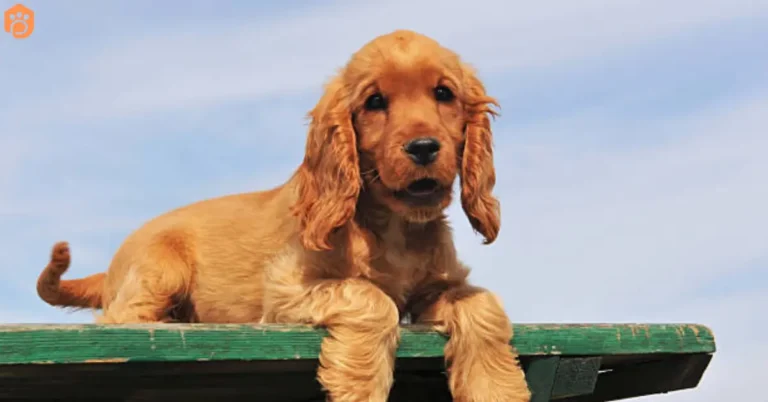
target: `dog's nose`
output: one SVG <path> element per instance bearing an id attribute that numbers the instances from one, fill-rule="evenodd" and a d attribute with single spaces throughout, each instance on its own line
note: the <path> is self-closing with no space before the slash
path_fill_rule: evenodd
<path id="1" fill-rule="evenodd" d="M 434 162 L 440 149 L 440 144 L 435 138 L 418 138 L 407 143 L 404 150 L 415 163 L 424 166 L 428 165 L 433 162 Z"/>

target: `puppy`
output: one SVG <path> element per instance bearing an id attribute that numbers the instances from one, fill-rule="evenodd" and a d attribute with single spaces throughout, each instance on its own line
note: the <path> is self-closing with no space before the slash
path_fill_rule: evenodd
<path id="1" fill-rule="evenodd" d="M 492 192 L 495 182 L 490 121 L 495 103 L 471 68 L 453 52 L 419 33 L 400 30 L 376 38 L 361 48 L 327 85 L 324 94 L 311 112 L 304 160 L 286 183 L 269 190 L 210 199 L 177 209 L 151 220 L 129 236 L 116 253 L 108 271 L 82 279 L 60 280 L 70 261 L 67 243 L 56 244 L 51 261 L 38 280 L 39 297 L 53 305 L 101 309 L 100 323 L 193 322 L 218 323 L 304 323 L 327 328 L 329 336 L 323 341 L 317 377 L 333 402 L 386 401 L 392 383 L 400 317 L 409 313 L 415 323 L 427 323 L 448 336 L 445 352 L 449 386 L 455 400 L 470 402 L 525 402 L 531 397 L 511 344 L 512 328 L 499 299 L 487 290 L 468 284 L 469 269 L 459 261 L 445 213 L 452 200 L 452 186 L 458 177 L 461 185 L 460 202 L 473 228 L 489 243 L 494 241 L 500 229 L 500 208 Z"/>

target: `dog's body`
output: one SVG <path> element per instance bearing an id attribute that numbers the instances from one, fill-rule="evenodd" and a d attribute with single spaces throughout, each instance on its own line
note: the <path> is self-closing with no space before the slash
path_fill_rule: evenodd
<path id="1" fill-rule="evenodd" d="M 107 273 L 64 282 L 59 279 L 70 263 L 67 243 L 56 244 L 51 261 L 38 280 L 38 294 L 50 304 L 103 309 L 102 323 L 164 322 L 303 323 L 327 327 L 331 335 L 323 342 L 318 378 L 334 401 L 385 401 L 390 390 L 400 318 L 407 313 L 417 322 L 429 323 L 450 336 L 445 355 L 450 368 L 449 385 L 456 401 L 522 402 L 530 400 L 525 378 L 509 345 L 512 329 L 499 300 L 490 292 L 467 284 L 468 269 L 458 261 L 444 210 L 451 202 L 450 190 L 457 174 L 462 178 L 462 204 L 474 228 L 491 243 L 499 232 L 499 206 L 490 193 L 494 185 L 488 103 L 493 103 L 472 71 L 452 53 L 426 37 L 407 31 L 397 31 L 368 43 L 330 84 L 313 112 L 304 162 L 285 184 L 267 191 L 227 196 L 196 203 L 154 218 L 129 236 L 118 250 Z"/>

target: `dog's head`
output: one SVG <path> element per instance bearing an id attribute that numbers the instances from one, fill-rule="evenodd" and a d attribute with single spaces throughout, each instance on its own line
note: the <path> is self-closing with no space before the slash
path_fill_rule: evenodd
<path id="1" fill-rule="evenodd" d="M 326 87 L 325 93 L 310 114 L 311 120 L 304 161 L 300 169 L 300 197 L 295 209 L 301 218 L 302 240 L 305 247 L 316 250 L 330 249 L 328 238 L 333 230 L 342 226 L 354 216 L 360 191 L 365 191 L 379 204 L 409 222 L 426 222 L 439 218 L 451 201 L 451 190 L 456 177 L 460 177 L 462 205 L 474 229 L 483 235 L 486 243 L 494 242 L 500 227 L 499 203 L 492 194 L 495 178 L 489 117 L 495 113 L 490 105 L 497 105 L 494 99 L 486 95 L 484 87 L 471 68 L 462 62 L 458 56 L 428 37 L 409 31 L 397 31 L 377 38 L 359 50 L 342 70 Z"/>

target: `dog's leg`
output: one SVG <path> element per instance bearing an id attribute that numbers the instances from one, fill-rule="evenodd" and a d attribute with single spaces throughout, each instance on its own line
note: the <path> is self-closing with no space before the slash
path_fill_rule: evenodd
<path id="1" fill-rule="evenodd" d="M 438 296 L 437 300 L 417 317 L 418 322 L 433 324 L 437 330 L 449 336 L 445 351 L 446 362 L 449 367 L 449 386 L 455 401 L 466 402 L 529 402 L 530 394 L 523 371 L 519 365 L 517 356 L 510 345 L 512 330 L 510 322 L 498 298 L 487 290 L 463 284 L 446 290 Z"/>
<path id="2" fill-rule="evenodd" d="M 323 341 L 319 360 L 318 379 L 327 392 L 330 400 L 334 402 L 386 402 L 393 382 L 395 352 L 399 338 L 399 312 L 394 302 L 381 290 L 370 282 L 360 279 L 329 280 L 313 286 L 297 297 L 293 296 L 271 307 L 265 318 L 265 322 L 306 322 L 327 328 L 329 335 Z"/>
<path id="3" fill-rule="evenodd" d="M 174 306 L 174 302 L 185 298 L 190 282 L 190 271 L 188 263 L 176 250 L 162 247 L 136 260 L 127 270 L 113 299 L 105 306 L 103 315 L 97 318 L 97 322 L 106 324 L 161 322 L 170 321 L 169 314 Z"/>

